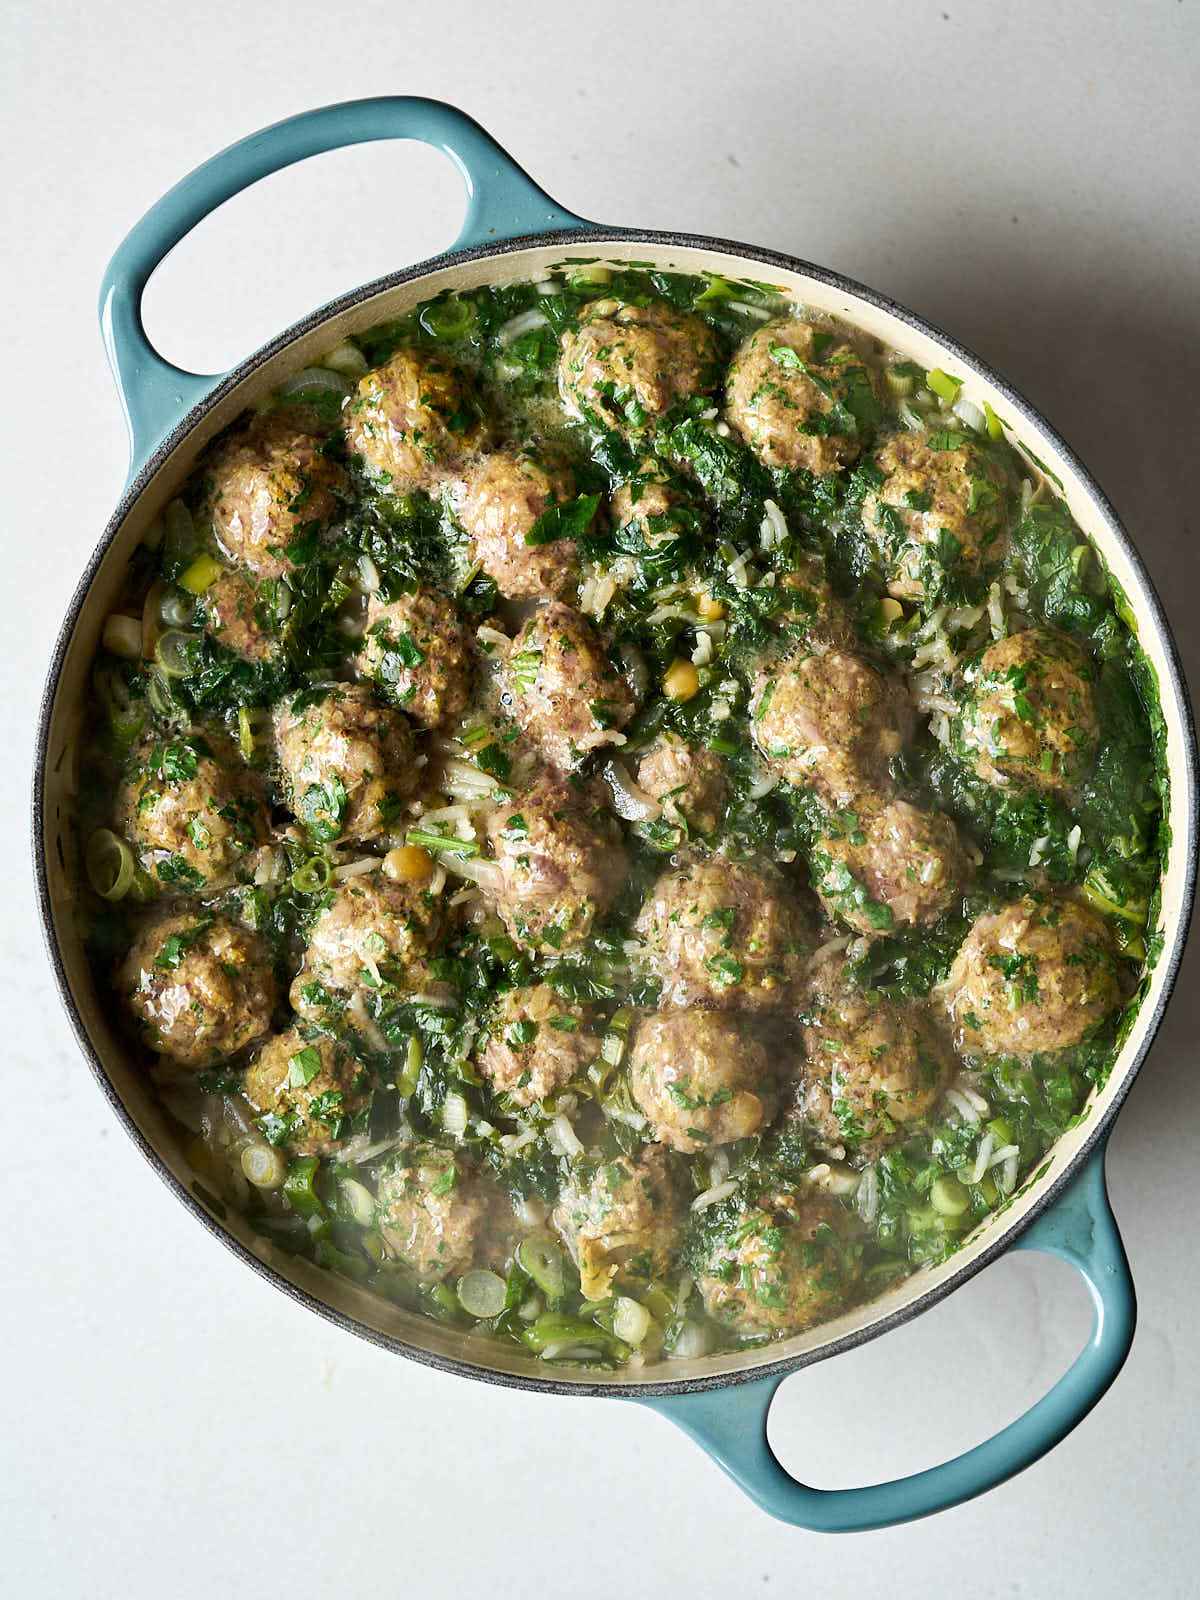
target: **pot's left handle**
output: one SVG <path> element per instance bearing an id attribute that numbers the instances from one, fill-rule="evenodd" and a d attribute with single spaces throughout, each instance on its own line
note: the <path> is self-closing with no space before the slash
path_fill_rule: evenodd
<path id="1" fill-rule="evenodd" d="M 1069 1188 L 1016 1242 L 1018 1246 L 1054 1253 L 1074 1266 L 1084 1278 L 1093 1303 L 1094 1323 L 1090 1340 L 1067 1373 L 1029 1411 L 992 1438 L 948 1462 L 904 1478 L 859 1488 L 822 1490 L 797 1482 L 777 1461 L 766 1438 L 770 1402 L 787 1373 L 747 1383 L 640 1401 L 662 1412 L 688 1433 L 757 1504 L 779 1520 L 815 1531 L 852 1532 L 895 1525 L 944 1510 L 991 1489 L 1039 1459 L 1077 1426 L 1109 1388 L 1129 1353 L 1136 1321 L 1135 1287 L 1105 1188 L 1102 1144 Z"/>
<path id="2" fill-rule="evenodd" d="M 99 301 L 102 332 L 127 419 L 131 441 L 131 477 L 174 426 L 224 379 L 224 374 L 200 376 L 166 362 L 149 343 L 142 324 L 141 299 L 151 274 L 170 250 L 211 211 L 259 179 L 309 157 L 346 146 L 385 139 L 414 139 L 430 144 L 449 156 L 462 177 L 469 198 L 466 216 L 455 250 L 520 236 L 593 226 L 553 201 L 482 127 L 465 113 L 445 103 L 417 97 L 393 96 L 346 102 L 302 113 L 241 139 L 191 172 L 144 215 L 119 246 L 105 272 Z"/>

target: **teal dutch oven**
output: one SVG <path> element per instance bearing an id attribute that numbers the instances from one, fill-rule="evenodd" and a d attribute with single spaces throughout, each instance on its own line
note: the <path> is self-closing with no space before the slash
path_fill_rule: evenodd
<path id="1" fill-rule="evenodd" d="M 245 1261 L 297 1300 L 345 1328 L 401 1354 L 461 1375 L 558 1395 L 622 1398 L 656 1410 L 689 1433 L 754 1501 L 775 1518 L 813 1530 L 849 1532 L 900 1523 L 958 1504 L 1003 1482 L 1044 1455 L 1082 1421 L 1113 1383 L 1130 1349 L 1135 1323 L 1135 1287 L 1104 1188 L 1104 1143 L 1165 1010 L 1185 942 L 1196 871 L 1196 745 L 1187 691 L 1168 625 L 1146 570 L 1098 485 L 1060 437 L 1004 380 L 956 342 L 886 297 L 812 264 L 724 239 L 593 225 L 554 202 L 470 117 L 444 103 L 393 96 L 336 105 L 291 118 L 238 142 L 191 173 L 147 213 L 120 245 L 105 275 L 100 305 L 103 334 L 131 431 L 131 470 L 125 493 L 74 594 L 58 639 L 41 710 L 34 804 L 36 874 L 51 960 L 71 1023 L 113 1109 L 143 1152 L 190 1210 Z M 1021 435 L 1061 480 L 1072 512 L 1124 589 L 1160 688 L 1172 785 L 1169 811 L 1172 839 L 1161 907 L 1162 950 L 1145 1003 L 1108 1080 L 1038 1174 L 1002 1215 L 988 1219 L 954 1256 L 829 1323 L 767 1348 L 711 1355 L 649 1368 L 644 1376 L 539 1371 L 532 1357 L 408 1314 L 342 1279 L 280 1254 L 200 1190 L 174 1133 L 122 1043 L 92 985 L 75 910 L 74 761 L 90 661 L 130 554 L 210 439 L 248 405 L 344 338 L 442 291 L 528 278 L 572 257 L 649 261 L 661 268 L 772 280 L 813 309 L 840 314 L 928 368 L 941 367 L 963 376 L 965 397 L 1018 420 Z M 933 1305 L 1013 1246 L 1056 1254 L 1083 1275 L 1095 1310 L 1091 1337 L 1073 1365 L 1046 1396 L 1000 1433 L 950 1461 L 908 1477 L 854 1489 L 822 1490 L 798 1482 L 778 1463 L 766 1436 L 773 1394 L 789 1373 L 880 1336 Z M 168 364 L 149 343 L 140 320 L 143 291 L 162 258 L 210 212 L 255 181 L 309 156 L 383 138 L 421 140 L 448 155 L 467 186 L 468 207 L 461 235 L 451 252 L 364 286 L 293 326 L 228 374 L 201 377 Z"/>

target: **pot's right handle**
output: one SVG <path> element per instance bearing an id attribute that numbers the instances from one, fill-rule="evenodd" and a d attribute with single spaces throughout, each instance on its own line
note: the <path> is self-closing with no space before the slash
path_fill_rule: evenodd
<path id="1" fill-rule="evenodd" d="M 209 213 L 254 182 L 311 156 L 360 143 L 392 138 L 420 140 L 442 150 L 458 168 L 469 196 L 466 216 L 455 250 L 525 235 L 594 226 L 554 202 L 483 128 L 465 113 L 445 103 L 417 97 L 395 96 L 344 102 L 296 115 L 242 139 L 195 169 L 152 207 L 119 245 L 104 275 L 100 299 L 101 327 L 131 435 L 131 477 L 172 428 L 222 381 L 224 374 L 203 376 L 181 370 L 163 359 L 148 341 L 141 319 L 141 299 L 150 276 L 168 252 Z"/>
<path id="2" fill-rule="evenodd" d="M 765 1430 L 771 1401 L 786 1373 L 748 1383 L 640 1401 L 660 1411 L 691 1435 L 737 1484 L 770 1515 L 794 1525 L 825 1532 L 861 1531 L 903 1523 L 956 1505 L 993 1488 L 1036 1461 L 1075 1428 L 1108 1390 L 1129 1353 L 1136 1321 L 1136 1299 L 1128 1262 L 1106 1194 L 1103 1143 L 1063 1195 L 1016 1242 L 1018 1247 L 1047 1251 L 1067 1261 L 1082 1274 L 1093 1300 L 1094 1324 L 1090 1340 L 1065 1376 L 1021 1418 L 990 1439 L 946 1463 L 908 1477 L 857 1489 L 821 1490 L 799 1483 L 784 1470 L 770 1449 Z"/>

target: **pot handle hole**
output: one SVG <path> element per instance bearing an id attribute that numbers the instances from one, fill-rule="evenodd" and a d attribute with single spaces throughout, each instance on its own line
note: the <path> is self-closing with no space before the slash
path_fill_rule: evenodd
<path id="1" fill-rule="evenodd" d="M 309 157 L 351 145 L 386 139 L 417 139 L 443 151 L 457 168 L 467 192 L 467 213 L 454 249 L 462 249 L 521 236 L 592 226 L 553 201 L 484 129 L 465 113 L 445 103 L 417 97 L 393 96 L 346 102 L 302 113 L 243 138 L 195 169 L 149 209 L 123 240 L 106 269 L 100 295 L 100 318 L 104 340 L 130 430 L 132 476 L 175 425 L 218 386 L 226 375 L 197 375 L 163 360 L 148 340 L 142 323 L 141 300 L 150 276 L 169 251 L 212 211 L 258 180 Z"/>
<path id="2" fill-rule="evenodd" d="M 1093 1303 L 1094 1321 L 1090 1340 L 1069 1370 L 1040 1401 L 1000 1433 L 950 1461 L 907 1477 L 859 1488 L 823 1490 L 800 1483 L 784 1470 L 767 1443 L 767 1423 L 771 1402 L 786 1373 L 750 1382 L 675 1395 L 634 1398 L 669 1418 L 693 1438 L 746 1494 L 771 1516 L 793 1525 L 821 1532 L 854 1532 L 896 1525 L 949 1508 L 988 1491 L 1037 1461 L 1076 1428 L 1109 1388 L 1129 1353 L 1136 1323 L 1136 1299 L 1129 1265 L 1107 1196 L 1102 1144 L 1067 1190 L 1016 1242 L 1014 1247 L 1049 1252 L 1072 1264 L 1085 1280 Z"/>

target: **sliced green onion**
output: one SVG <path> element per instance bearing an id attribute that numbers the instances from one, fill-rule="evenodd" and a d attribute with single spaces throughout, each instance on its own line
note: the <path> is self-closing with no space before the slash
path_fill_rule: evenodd
<path id="1" fill-rule="evenodd" d="M 453 1138 L 461 1138 L 466 1132 L 469 1120 L 469 1106 L 464 1096 L 459 1091 L 453 1091 L 447 1095 L 442 1108 L 442 1129 Z"/>
<path id="2" fill-rule="evenodd" d="M 332 869 L 328 860 L 322 856 L 312 856 L 305 861 L 294 871 L 290 880 L 291 885 L 298 893 L 307 894 L 321 893 L 328 886 L 332 878 Z"/>
<path id="3" fill-rule="evenodd" d="M 468 299 L 462 299 L 455 295 L 451 295 L 444 299 L 427 305 L 421 313 L 419 320 L 421 326 L 435 339 L 452 341 L 461 339 L 469 333 L 475 322 L 476 310 L 474 303 Z"/>
<path id="4" fill-rule="evenodd" d="M 127 842 L 109 829 L 99 829 L 92 834 L 86 847 L 85 864 L 89 881 L 94 891 L 105 900 L 114 901 L 122 900 L 133 887 L 136 876 L 136 862 L 132 851 Z"/>
<path id="5" fill-rule="evenodd" d="M 578 1318 L 545 1312 L 532 1324 L 521 1331 L 520 1338 L 529 1349 L 548 1358 L 585 1359 L 593 1358 L 596 1354 L 609 1356 L 624 1362 L 632 1352 L 629 1346 L 597 1325 Z"/>
<path id="6" fill-rule="evenodd" d="M 564 1294 L 566 1283 L 565 1265 L 562 1251 L 547 1235 L 531 1235 L 521 1241 L 516 1252 L 517 1263 L 529 1276 L 550 1300 L 557 1300 Z"/>
<path id="7" fill-rule="evenodd" d="M 283 1183 L 283 1191 L 293 1210 L 306 1218 L 319 1220 L 325 1216 L 325 1207 L 315 1188 L 315 1182 L 320 1166 L 319 1159 L 313 1155 L 292 1160 Z"/>
<path id="8" fill-rule="evenodd" d="M 253 721 L 249 709 L 242 705 L 238 710 L 238 738 L 240 752 L 244 760 L 248 763 L 252 760 L 255 752 L 255 742 Z"/>
<path id="9" fill-rule="evenodd" d="M 480 853 L 480 848 L 477 842 L 456 837 L 443 835 L 420 829 L 409 829 L 405 835 L 406 844 L 423 848 L 434 854 L 442 854 L 464 859 L 476 858 Z"/>
<path id="10" fill-rule="evenodd" d="M 356 378 L 365 374 L 368 369 L 368 363 L 362 352 L 353 341 L 346 339 L 322 359 L 321 366 L 350 378 Z"/>
<path id="11" fill-rule="evenodd" d="M 406 1051 L 404 1068 L 396 1081 L 396 1089 L 402 1098 L 410 1098 L 416 1089 L 424 1057 L 423 1045 L 420 1035 L 414 1033 L 409 1039 Z"/>
<path id="12" fill-rule="evenodd" d="M 192 517 L 185 503 L 177 498 L 169 503 L 164 512 L 163 519 L 165 532 L 164 536 L 163 565 L 168 572 L 178 570 L 187 563 L 195 546 L 196 536 Z"/>
<path id="13" fill-rule="evenodd" d="M 582 263 L 569 274 L 568 282 L 573 287 L 603 286 L 612 282 L 613 269 L 600 263 Z"/>
<path id="14" fill-rule="evenodd" d="M 102 635 L 102 646 L 111 653 L 125 659 L 137 659 L 142 654 L 142 619 L 114 612 L 106 618 Z"/>
<path id="15" fill-rule="evenodd" d="M 241 1153 L 240 1162 L 243 1175 L 255 1187 L 266 1190 L 277 1190 L 284 1182 L 287 1172 L 287 1165 L 280 1152 L 269 1145 L 255 1142 L 247 1146 Z"/>
<path id="16" fill-rule="evenodd" d="M 308 397 L 321 397 L 332 395 L 342 399 L 351 394 L 352 386 L 346 377 L 338 371 L 323 366 L 304 369 L 280 385 L 277 394 L 282 399 L 304 399 Z"/>
<path id="17" fill-rule="evenodd" d="M 457 1287 L 458 1299 L 464 1310 L 475 1319 L 484 1320 L 496 1317 L 505 1309 L 507 1288 L 504 1279 L 489 1270 L 478 1269 L 467 1272 L 460 1278 Z"/>
<path id="18" fill-rule="evenodd" d="M 957 1178 L 949 1175 L 942 1175 L 935 1180 L 930 1190 L 930 1201 L 933 1208 L 939 1215 L 949 1218 L 960 1217 L 967 1209 L 970 1200 L 967 1191 Z"/>
<path id="19" fill-rule="evenodd" d="M 375 1219 L 375 1200 L 365 1185 L 354 1179 L 346 1179 L 341 1182 L 339 1192 L 345 1203 L 345 1207 L 353 1221 L 363 1228 L 371 1228 Z"/>
<path id="20" fill-rule="evenodd" d="M 996 441 L 1004 438 L 1004 425 L 989 403 L 985 400 L 982 404 L 989 436 Z"/>
<path id="21" fill-rule="evenodd" d="M 161 671 L 169 677 L 180 677 L 188 675 L 193 669 L 192 650 L 197 640 L 197 635 L 176 629 L 171 629 L 161 634 L 154 647 L 154 657 Z"/>
<path id="22" fill-rule="evenodd" d="M 922 369 L 913 362 L 901 362 L 885 367 L 884 372 L 885 382 L 892 393 L 898 396 L 909 396 L 914 392 L 918 378 L 924 377 Z"/>
<path id="23" fill-rule="evenodd" d="M 651 1316 L 645 1306 L 630 1297 L 620 1296 L 615 1301 L 612 1320 L 612 1330 L 616 1337 L 633 1347 L 641 1346 L 651 1326 Z"/>
<path id="24" fill-rule="evenodd" d="M 940 368 L 934 368 L 929 371 L 926 378 L 927 387 L 943 401 L 949 404 L 955 400 L 962 385 L 962 380 L 952 377 Z"/>
<path id="25" fill-rule="evenodd" d="M 215 583 L 225 570 L 221 563 L 208 553 L 202 553 L 187 566 L 178 579 L 179 586 L 192 595 L 199 596 Z"/>

